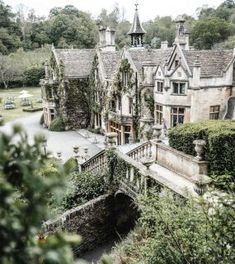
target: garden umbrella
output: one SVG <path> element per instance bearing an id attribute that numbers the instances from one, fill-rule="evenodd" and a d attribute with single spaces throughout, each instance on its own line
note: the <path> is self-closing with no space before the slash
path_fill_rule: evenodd
<path id="1" fill-rule="evenodd" d="M 33 95 L 26 93 L 22 94 L 17 98 L 28 98 L 33 96 Z"/>
<path id="2" fill-rule="evenodd" d="M 28 91 L 27 90 L 23 90 L 18 93 L 23 94 L 28 93 Z"/>

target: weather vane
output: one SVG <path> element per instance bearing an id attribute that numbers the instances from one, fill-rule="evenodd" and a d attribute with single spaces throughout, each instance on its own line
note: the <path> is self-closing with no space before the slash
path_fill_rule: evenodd
<path id="1" fill-rule="evenodd" d="M 137 0 L 135 4 L 136 8 L 137 11 L 138 9 L 138 4 L 139 6 L 138 1 L 139 0 Z"/>

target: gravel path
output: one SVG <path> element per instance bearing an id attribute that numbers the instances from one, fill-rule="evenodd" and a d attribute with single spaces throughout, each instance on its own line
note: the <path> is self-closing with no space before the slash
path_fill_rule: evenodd
<path id="1" fill-rule="evenodd" d="M 47 139 L 47 151 L 51 152 L 55 157 L 57 152 L 62 152 L 62 160 L 65 161 L 70 157 L 74 156 L 73 150 L 73 146 L 77 145 L 80 146 L 80 154 L 84 154 L 83 148 L 86 147 L 88 148 L 88 156 L 92 156 L 99 152 L 100 148 L 95 144 L 92 143 L 90 139 L 89 140 L 76 131 L 54 132 L 48 130 L 42 127 L 39 123 L 40 117 L 42 113 L 38 112 L 29 116 L 17 119 L 11 122 L 6 123 L 4 126 L 0 127 L 0 131 L 7 133 L 11 133 L 12 129 L 12 125 L 16 124 L 20 124 L 26 131 L 29 137 L 30 144 L 31 142 L 32 144 L 34 135 L 39 134 L 43 134 Z"/>

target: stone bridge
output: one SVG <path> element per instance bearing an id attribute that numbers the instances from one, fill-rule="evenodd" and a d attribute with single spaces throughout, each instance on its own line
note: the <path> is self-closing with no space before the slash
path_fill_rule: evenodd
<path id="1" fill-rule="evenodd" d="M 80 165 L 80 171 L 85 171 L 93 173 L 103 173 L 109 170 L 109 173 L 115 175 L 115 170 L 118 170 L 118 163 L 114 164 L 111 170 L 108 158 L 108 153 L 112 152 L 116 157 L 119 160 L 126 164 L 124 173 L 123 171 L 117 176 L 118 186 L 119 191 L 125 193 L 134 198 L 139 194 L 145 194 L 149 186 L 158 185 L 169 189 L 177 194 L 186 198 L 190 195 L 193 196 L 201 195 L 205 192 L 206 188 L 210 181 L 207 175 L 208 162 L 189 155 L 187 155 L 170 147 L 163 143 L 152 140 L 143 143 L 130 151 L 126 153 L 122 153 L 118 148 L 114 146 L 113 141 L 107 149 L 101 151 L 84 163 Z"/>
<path id="2" fill-rule="evenodd" d="M 110 240 L 123 232 L 126 233 L 134 226 L 139 214 L 135 201 L 137 195 L 147 193 L 149 187 L 156 185 L 161 192 L 161 187 L 167 188 L 177 194 L 183 197 L 196 196 L 203 194 L 209 181 L 207 175 L 207 162 L 175 150 L 161 142 L 151 141 L 144 142 L 138 145 L 126 153 L 122 153 L 122 148 L 114 147 L 112 139 L 108 147 L 78 166 L 80 171 L 106 175 L 111 185 L 114 183 L 115 196 L 111 193 L 99 197 L 83 205 L 74 208 L 65 212 L 56 219 L 45 222 L 42 229 L 42 234 L 46 236 L 50 234 L 63 230 L 81 235 L 83 239 L 81 244 L 73 249 L 74 253 L 77 257 L 82 257 L 83 253 L 91 250 Z"/>

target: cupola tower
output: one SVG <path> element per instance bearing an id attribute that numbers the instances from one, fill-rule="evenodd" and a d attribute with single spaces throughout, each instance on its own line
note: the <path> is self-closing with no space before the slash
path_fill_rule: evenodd
<path id="1" fill-rule="evenodd" d="M 133 23 L 128 33 L 131 37 L 131 46 L 134 47 L 143 47 L 143 37 L 146 32 L 143 28 L 140 21 L 138 11 L 138 5 L 136 2 L 135 7 L 136 5 L 135 12 Z"/>

